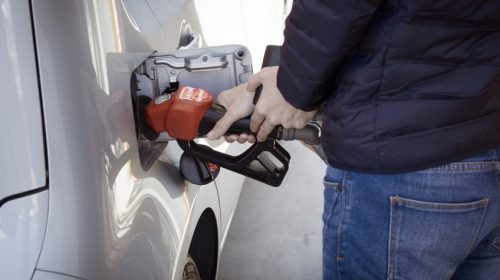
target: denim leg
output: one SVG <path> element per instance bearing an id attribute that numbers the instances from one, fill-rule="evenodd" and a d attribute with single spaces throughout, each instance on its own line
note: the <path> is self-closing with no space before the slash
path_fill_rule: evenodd
<path id="1" fill-rule="evenodd" d="M 486 278 L 471 278 L 475 279 L 500 279 L 496 276 L 498 257 L 486 258 L 481 244 L 493 250 L 487 252 L 493 255 L 496 251 L 496 236 L 495 229 L 500 223 L 500 197 L 499 176 L 500 164 L 498 157 L 490 158 L 494 153 L 489 152 L 461 162 L 417 172 L 394 175 L 379 175 L 345 172 L 329 167 L 325 178 L 324 241 L 324 279 L 449 279 L 455 274 L 456 279 L 471 279 L 469 278 L 458 278 L 460 274 L 474 273 L 469 263 L 477 263 L 478 258 L 489 259 L 476 266 L 483 271 Z"/>

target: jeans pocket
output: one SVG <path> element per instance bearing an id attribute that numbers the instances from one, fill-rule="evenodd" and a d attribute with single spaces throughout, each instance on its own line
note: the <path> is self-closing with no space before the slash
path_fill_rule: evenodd
<path id="1" fill-rule="evenodd" d="M 464 203 L 438 203 L 408 199 L 397 196 L 392 196 L 391 201 L 389 237 L 388 279 L 446 279 L 450 277 L 457 266 L 472 250 L 477 238 L 489 200 L 485 198 L 476 201 Z"/>

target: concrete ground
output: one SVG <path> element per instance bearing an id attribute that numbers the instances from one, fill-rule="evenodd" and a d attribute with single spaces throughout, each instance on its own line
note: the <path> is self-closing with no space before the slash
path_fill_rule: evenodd
<path id="1" fill-rule="evenodd" d="M 311 151 L 301 144 L 295 141 L 283 144 L 292 157 L 289 171 L 282 184 L 279 188 L 270 187 L 250 179 L 246 181 L 241 196 L 222 254 L 219 275 L 219 280 L 276 279 L 321 279 L 321 249 L 323 189 L 322 181 L 326 167 L 325 163 Z"/>

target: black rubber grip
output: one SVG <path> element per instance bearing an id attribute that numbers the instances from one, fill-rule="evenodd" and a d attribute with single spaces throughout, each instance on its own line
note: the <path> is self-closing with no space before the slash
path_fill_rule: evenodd
<path id="1" fill-rule="evenodd" d="M 277 45 L 268 45 L 266 48 L 262 64 L 262 68 L 266 67 L 275 66 L 279 66 L 280 62 L 280 50 L 281 46 Z M 254 94 L 253 104 L 256 104 L 257 102 L 260 97 L 262 90 L 262 85 L 256 88 L 255 95 Z"/>
<path id="2" fill-rule="evenodd" d="M 313 145 L 320 144 L 320 139 L 321 129 L 320 125 L 314 122 L 311 122 L 305 127 L 301 129 L 286 129 L 282 128 L 281 135 L 277 136 L 282 140 L 299 140 L 303 141 L 308 144 Z"/>
<path id="3" fill-rule="evenodd" d="M 295 140 L 305 141 L 308 144 L 315 145 L 320 143 L 320 127 L 315 123 L 308 123 L 304 129 L 286 129 L 281 126 L 275 127 L 268 137 L 269 139 L 284 140 L 288 141 Z M 219 111 L 213 108 L 210 108 L 205 115 L 201 122 L 198 130 L 200 135 L 206 135 L 223 116 L 226 113 L 223 111 Z M 226 133 L 226 135 L 239 135 L 243 133 L 250 135 L 255 135 L 250 128 L 250 118 L 244 118 L 233 123 Z"/>

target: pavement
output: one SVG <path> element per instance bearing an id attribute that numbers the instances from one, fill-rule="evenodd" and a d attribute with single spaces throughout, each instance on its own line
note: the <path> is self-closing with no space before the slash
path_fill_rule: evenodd
<path id="1" fill-rule="evenodd" d="M 323 203 L 323 186 L 322 182 L 327 165 L 314 153 L 297 141 L 283 144 L 292 157 L 290 168 L 284 181 L 279 188 L 270 187 L 250 179 L 246 179 L 231 227 L 229 231 L 221 258 L 218 280 L 283 279 L 321 279 L 321 254 L 322 222 L 321 218 Z"/>

